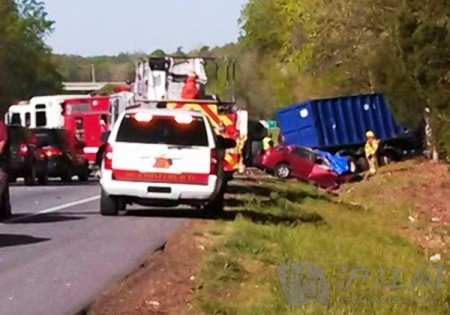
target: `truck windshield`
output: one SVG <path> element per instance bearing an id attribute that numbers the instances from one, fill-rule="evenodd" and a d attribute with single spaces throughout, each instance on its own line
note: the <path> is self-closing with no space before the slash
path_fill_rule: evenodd
<path id="1" fill-rule="evenodd" d="M 123 119 L 120 125 L 116 139 L 117 142 L 127 142 L 149 144 L 162 144 L 186 146 L 209 146 L 208 137 L 205 123 L 203 119 L 199 117 L 194 117 L 190 123 L 179 123 L 173 117 L 163 116 L 155 116 L 149 121 L 139 121 L 130 115 L 126 115 Z"/>
<path id="2" fill-rule="evenodd" d="M 59 144 L 60 140 L 59 142 L 58 134 L 52 130 L 35 129 L 31 131 L 33 132 L 33 133 L 37 138 L 39 142 L 42 146 L 49 146 Z"/>

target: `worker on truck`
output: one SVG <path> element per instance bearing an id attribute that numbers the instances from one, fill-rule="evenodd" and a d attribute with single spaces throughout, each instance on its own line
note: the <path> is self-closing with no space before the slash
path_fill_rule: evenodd
<path id="1" fill-rule="evenodd" d="M 185 81 L 184 85 L 182 89 L 181 96 L 184 99 L 196 99 L 198 95 L 199 92 L 197 88 L 196 76 L 195 72 L 191 70 L 191 71 L 188 72 L 188 76 Z"/>
<path id="2" fill-rule="evenodd" d="M 370 130 L 366 132 L 366 141 L 364 149 L 365 153 L 365 155 L 369 164 L 369 172 L 366 176 L 366 180 L 369 176 L 375 175 L 378 162 L 377 164 L 377 155 L 379 147 L 379 141 L 380 140 L 376 139 L 375 134 Z"/>

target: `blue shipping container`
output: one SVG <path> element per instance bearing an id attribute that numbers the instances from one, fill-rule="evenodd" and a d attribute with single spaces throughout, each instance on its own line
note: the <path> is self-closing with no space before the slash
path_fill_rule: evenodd
<path id="1" fill-rule="evenodd" d="M 385 140 L 395 138 L 404 134 L 406 129 L 396 123 L 383 94 L 367 94 L 363 95 L 353 95 L 334 98 L 310 100 L 277 110 L 276 116 L 278 124 L 287 144 L 305 146 L 315 148 L 337 147 L 361 144 L 365 142 L 365 134 L 366 130 L 372 130 L 379 139 Z"/>

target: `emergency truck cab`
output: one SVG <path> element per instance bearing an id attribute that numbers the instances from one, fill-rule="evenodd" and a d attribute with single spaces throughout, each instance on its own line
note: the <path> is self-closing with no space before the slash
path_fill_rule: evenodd
<path id="1" fill-rule="evenodd" d="M 8 110 L 6 121 L 10 124 L 18 124 L 24 127 L 33 128 L 61 128 L 64 124 L 64 118 L 62 114 L 62 104 L 65 100 L 73 98 L 87 98 L 91 96 L 87 95 L 54 95 L 52 96 L 37 96 L 30 99 L 29 103 L 23 105 L 19 104 L 10 106 Z"/>
<path id="2" fill-rule="evenodd" d="M 8 110 L 8 111 L 5 115 L 4 119 L 7 125 L 16 125 L 25 126 L 26 124 L 25 122 L 30 120 L 31 110 L 31 109 L 28 102 L 20 102 L 22 103 L 11 105 Z"/>

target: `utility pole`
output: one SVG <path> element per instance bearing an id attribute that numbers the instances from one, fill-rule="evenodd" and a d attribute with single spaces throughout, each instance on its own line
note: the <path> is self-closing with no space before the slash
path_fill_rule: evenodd
<path id="1" fill-rule="evenodd" d="M 92 82 L 96 82 L 95 73 L 95 65 L 93 64 L 91 64 L 91 74 Z"/>

